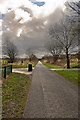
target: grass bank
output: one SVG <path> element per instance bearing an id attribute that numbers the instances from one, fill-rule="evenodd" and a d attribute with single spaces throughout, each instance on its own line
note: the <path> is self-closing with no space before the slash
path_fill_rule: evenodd
<path id="1" fill-rule="evenodd" d="M 19 65 L 17 64 L 13 64 L 13 66 L 12 64 L 13 68 L 28 68 L 28 64 L 30 64 L 28 63 L 25 64 L 24 63 L 20 64 Z M 32 64 L 32 67 L 35 67 L 37 63 L 37 62 L 34 63 L 29 63 L 31 64 Z"/>
<path id="2" fill-rule="evenodd" d="M 14 69 L 15 68 L 27 68 L 29 66 L 27 65 L 12 65 Z"/>
<path id="3" fill-rule="evenodd" d="M 67 71 L 61 70 L 63 71 L 54 71 L 57 73 L 62 76 L 66 79 L 73 83 L 74 84 L 75 84 L 80 86 L 80 72 L 78 71 Z"/>
<path id="4" fill-rule="evenodd" d="M 2 97 L 3 110 L 2 108 L 3 114 L 2 112 L 3 118 L 21 118 L 22 114 L 23 114 L 24 108 L 26 101 L 29 89 L 31 84 L 31 80 L 30 79 L 27 75 L 16 73 L 12 73 L 12 75 L 4 82 L 3 83 L 2 94 L 3 92 Z"/>
<path id="5" fill-rule="evenodd" d="M 49 68 L 58 69 L 62 68 L 64 67 L 58 66 L 56 66 L 48 63 L 42 62 L 43 64 L 44 65 Z"/>
<path id="6" fill-rule="evenodd" d="M 80 61 L 78 62 L 77 62 L 73 64 L 70 65 L 71 68 L 80 68 Z"/>

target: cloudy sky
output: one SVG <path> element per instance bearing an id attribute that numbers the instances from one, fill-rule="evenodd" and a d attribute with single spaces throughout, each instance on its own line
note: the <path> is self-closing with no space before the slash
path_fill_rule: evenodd
<path id="1" fill-rule="evenodd" d="M 26 50 L 30 48 L 38 56 L 42 56 L 45 54 L 47 54 L 47 52 L 45 48 L 46 43 L 50 40 L 48 33 L 49 27 L 55 23 L 57 21 L 58 21 L 61 16 L 61 13 L 64 8 L 65 8 L 64 3 L 66 0 L 0 0 L 0 40 L 2 36 L 2 40 L 6 40 L 7 37 L 16 44 L 19 50 L 19 54 L 23 57 L 26 52 Z M 1 41 L 0 43 L 1 45 Z"/>

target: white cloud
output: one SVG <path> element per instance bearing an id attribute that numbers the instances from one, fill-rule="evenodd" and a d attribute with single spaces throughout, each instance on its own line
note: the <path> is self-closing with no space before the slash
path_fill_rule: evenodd
<path id="1" fill-rule="evenodd" d="M 48 21 L 46 20 L 44 23 L 44 25 L 47 25 Z"/>
<path id="2" fill-rule="evenodd" d="M 19 38 L 22 32 L 22 29 L 19 29 L 17 35 Z"/>
<path id="3" fill-rule="evenodd" d="M 2 36 L 3 32 L 3 31 L 0 30 L 0 36 Z"/>
<path id="4" fill-rule="evenodd" d="M 2 20 L 0 20 L 0 36 L 1 36 L 3 32 L 2 29 Z"/>
<path id="5" fill-rule="evenodd" d="M 20 7 L 23 6 L 24 6 L 31 9 L 32 10 L 35 17 L 39 17 L 40 15 L 47 16 L 52 13 L 55 9 L 56 7 L 61 6 L 63 7 L 63 3 L 67 0 L 43 0 L 45 3 L 45 5 L 40 7 L 36 5 L 35 5 L 28 0 L 3 0 L 5 1 L 1 3 L 0 6 L 0 10 L 3 14 L 4 13 L 8 12 L 8 8 L 12 8 L 12 11 L 14 9 L 15 11 L 15 9 Z M 38 0 L 36 1 L 41 1 L 39 0 Z"/>
<path id="6" fill-rule="evenodd" d="M 15 16 L 16 14 L 15 19 L 19 19 L 22 18 L 20 21 L 20 23 L 23 23 L 27 21 L 32 20 L 32 18 L 31 18 L 29 13 L 24 11 L 25 10 L 20 9 L 16 9 L 15 12 Z"/>
<path id="7" fill-rule="evenodd" d="M 2 20 L 0 20 L 0 30 L 2 27 Z"/>

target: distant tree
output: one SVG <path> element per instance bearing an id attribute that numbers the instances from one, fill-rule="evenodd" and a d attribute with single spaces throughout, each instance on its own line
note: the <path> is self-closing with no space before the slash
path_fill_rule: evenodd
<path id="1" fill-rule="evenodd" d="M 31 56 L 31 60 L 34 61 L 35 61 L 39 59 L 35 56 L 37 55 L 32 54 Z"/>
<path id="2" fill-rule="evenodd" d="M 13 44 L 14 43 L 10 41 L 8 37 L 7 37 L 4 43 L 3 44 L 2 50 L 4 55 L 7 55 L 9 58 L 9 62 L 12 63 L 14 62 L 17 55 L 18 55 L 18 51 L 17 47 Z"/>
<path id="3" fill-rule="evenodd" d="M 62 49 L 59 43 L 56 39 L 53 38 L 52 40 L 47 43 L 46 47 L 53 57 L 53 61 L 56 62 L 60 55 Z"/>
<path id="4" fill-rule="evenodd" d="M 77 46 L 77 42 L 75 38 L 75 34 L 77 33 L 73 32 L 73 30 L 72 26 L 73 26 L 68 17 L 64 16 L 60 21 L 60 22 L 55 24 L 51 29 L 50 27 L 49 33 L 50 35 L 53 39 L 54 40 L 58 41 L 59 45 L 62 50 L 63 53 L 66 53 L 67 64 L 67 68 L 70 68 L 70 55 L 73 49 Z M 54 44 L 53 47 L 54 49 Z"/>
<path id="5" fill-rule="evenodd" d="M 26 49 L 26 55 L 28 55 L 29 59 L 29 61 L 31 61 L 31 57 L 33 54 L 33 50 L 31 48 L 27 48 L 29 49 Z"/>

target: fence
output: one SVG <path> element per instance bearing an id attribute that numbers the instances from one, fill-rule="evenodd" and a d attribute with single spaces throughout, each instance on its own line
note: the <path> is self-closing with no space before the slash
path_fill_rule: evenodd
<path id="1" fill-rule="evenodd" d="M 9 65 L 2 68 L 2 77 L 5 78 L 6 78 L 6 76 L 12 73 L 12 65 Z"/>

